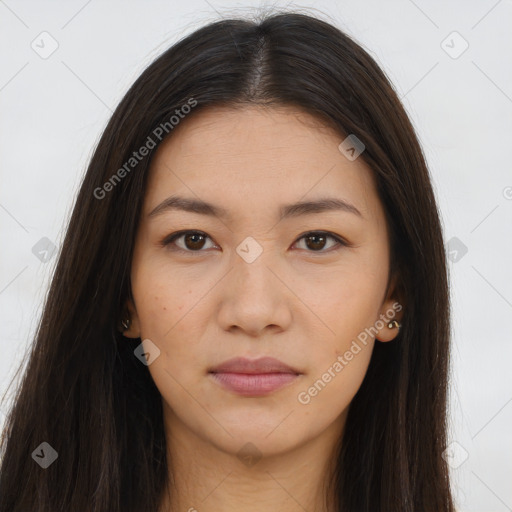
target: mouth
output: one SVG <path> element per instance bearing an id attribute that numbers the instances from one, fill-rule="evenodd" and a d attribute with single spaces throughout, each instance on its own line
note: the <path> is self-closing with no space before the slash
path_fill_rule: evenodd
<path id="1" fill-rule="evenodd" d="M 268 357 L 264 357 L 255 360 L 251 360 L 244 358 L 237 358 L 231 359 L 209 370 L 209 374 L 213 380 L 224 388 L 239 395 L 248 396 L 263 396 L 282 388 L 291 383 L 301 376 L 301 372 L 274 358 Z"/>

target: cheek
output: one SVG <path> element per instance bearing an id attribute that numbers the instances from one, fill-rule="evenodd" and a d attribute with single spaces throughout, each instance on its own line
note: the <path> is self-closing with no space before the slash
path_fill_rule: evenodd
<path id="1" fill-rule="evenodd" d="M 160 356 L 148 367 L 156 384 L 162 391 L 173 387 L 173 381 L 166 370 L 180 382 L 190 380 L 190 367 L 201 352 L 199 345 L 201 338 L 202 321 L 207 315 L 204 302 L 200 299 L 207 293 L 200 284 L 196 286 L 184 273 L 165 265 L 153 262 L 148 258 L 143 266 L 139 266 L 136 278 L 132 284 L 142 339 L 149 339 L 160 349 Z"/>
<path id="2" fill-rule="evenodd" d="M 160 281 L 151 288 L 151 283 L 147 281 L 148 288 L 147 293 L 140 295 L 140 302 L 137 306 L 139 317 L 142 339 L 149 339 L 160 349 L 160 354 L 148 367 L 151 376 L 165 402 L 169 404 L 174 408 L 187 401 L 186 389 L 194 386 L 201 377 L 200 372 L 191 371 L 191 367 L 195 365 L 200 351 L 197 343 L 200 338 L 198 330 L 197 313 L 200 309 L 200 304 L 194 308 L 192 303 L 187 303 L 182 293 L 174 293 L 175 287 L 167 285 Z M 191 293 L 185 290 L 185 296 L 190 297 Z"/>
<path id="3" fill-rule="evenodd" d="M 331 362 L 330 366 L 324 369 L 312 386 L 307 390 L 312 408 L 318 409 L 318 414 L 327 415 L 326 421 L 333 421 L 337 416 L 348 408 L 353 399 L 360 387 L 366 374 L 371 356 L 373 344 L 367 344 L 365 347 L 362 344 L 357 354 L 352 354 L 351 360 L 346 360 L 346 352 L 342 352 L 338 358 Z"/>
<path id="4" fill-rule="evenodd" d="M 319 285 L 315 287 L 315 291 L 308 294 L 305 289 L 302 296 L 308 297 L 304 302 L 310 306 L 311 311 L 316 313 L 323 323 L 326 333 L 330 332 L 332 341 L 328 344 L 334 349 L 342 350 L 345 342 L 355 337 L 366 328 L 373 324 L 377 320 L 380 304 L 385 287 L 384 277 L 373 273 L 367 268 L 358 268 L 354 266 L 341 272 L 333 272 Z"/>
<path id="5" fill-rule="evenodd" d="M 316 392 L 323 397 L 318 401 L 340 400 L 341 405 L 347 405 L 357 391 L 367 371 L 374 344 L 374 331 L 370 329 L 378 319 L 381 296 L 384 289 L 380 284 L 381 276 L 372 275 L 367 270 L 354 267 L 350 272 L 338 273 L 321 287 L 323 292 L 309 296 L 313 305 L 311 309 L 322 321 L 318 328 L 318 337 L 311 334 L 310 339 L 316 339 L 315 348 L 309 351 L 311 374 L 306 386 L 319 382 L 315 389 L 311 389 L 312 395 Z"/>
<path id="6" fill-rule="evenodd" d="M 146 254 L 140 257 L 132 273 L 132 287 L 136 304 L 142 335 L 148 338 L 155 337 L 163 340 L 167 335 L 193 307 L 197 289 L 181 272 L 167 264 L 160 258 L 152 257 Z"/>
<path id="7" fill-rule="evenodd" d="M 335 340 L 324 346 L 324 350 L 316 352 L 317 356 L 308 379 L 301 388 L 297 397 L 298 402 L 306 407 L 308 413 L 322 417 L 325 422 L 333 421 L 343 411 L 348 407 L 362 384 L 368 368 L 375 342 L 370 337 L 364 342 L 350 337 L 338 336 Z"/>

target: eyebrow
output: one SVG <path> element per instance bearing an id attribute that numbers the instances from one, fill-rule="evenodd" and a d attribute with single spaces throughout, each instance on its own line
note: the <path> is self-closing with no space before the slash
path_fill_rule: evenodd
<path id="1" fill-rule="evenodd" d="M 354 214 L 362 219 L 364 215 L 353 205 L 341 199 L 332 197 L 324 197 L 316 200 L 304 201 L 281 206 L 279 210 L 279 220 L 306 215 L 331 211 L 342 211 Z M 232 216 L 229 211 L 218 205 L 214 205 L 205 201 L 192 198 L 188 198 L 177 196 L 170 196 L 155 207 L 148 215 L 149 218 L 153 218 L 165 212 L 175 210 L 179 210 L 198 214 L 218 217 L 224 219 L 231 220 Z"/>

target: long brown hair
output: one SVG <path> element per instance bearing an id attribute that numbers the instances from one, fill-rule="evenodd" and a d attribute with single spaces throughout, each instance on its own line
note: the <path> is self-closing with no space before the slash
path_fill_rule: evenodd
<path id="1" fill-rule="evenodd" d="M 6 422 L 1 445 L 0 512 L 53 512 L 62 511 L 129 512 L 157 510 L 168 475 L 161 398 L 147 368 L 133 354 L 140 341 L 125 339 L 116 328 L 130 287 L 132 253 L 150 162 L 164 135 L 172 136 L 172 116 L 189 104 L 189 114 L 214 106 L 289 105 L 310 113 L 336 129 L 342 138 L 352 133 L 366 145 L 361 157 L 373 172 L 390 227 L 391 273 L 397 275 L 400 301 L 404 306 L 403 327 L 393 342 L 375 344 L 367 374 L 350 407 L 343 438 L 333 462 L 334 478 L 327 484 L 337 498 L 337 509 L 346 512 L 391 512 L 414 511 L 453 512 L 447 465 L 442 456 L 446 441 L 447 387 L 449 360 L 449 295 L 445 251 L 438 211 L 425 158 L 413 128 L 388 78 L 368 53 L 351 38 L 327 22 L 305 14 L 279 13 L 255 21 L 231 19 L 211 23 L 179 41 L 155 60 L 132 85 L 113 114 L 93 154 L 74 207 L 26 367 Z M 57 460 L 45 469 L 36 464 L 33 452 L 45 441 L 59 454 Z M 146 157 L 130 161 L 141 146 L 151 147 Z"/>

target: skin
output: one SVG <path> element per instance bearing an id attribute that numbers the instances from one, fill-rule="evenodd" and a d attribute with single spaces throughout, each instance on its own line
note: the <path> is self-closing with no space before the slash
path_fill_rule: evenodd
<path id="1" fill-rule="evenodd" d="M 330 461 L 343 430 L 349 406 L 364 378 L 376 339 L 384 343 L 396 337 L 398 330 L 384 325 L 364 346 L 308 404 L 301 403 L 297 397 L 321 378 L 364 329 L 374 325 L 396 304 L 393 279 L 386 295 L 390 264 L 388 233 L 383 207 L 377 194 L 372 173 L 360 157 L 350 162 L 337 147 L 344 138 L 313 117 L 290 107 L 266 109 L 253 106 L 241 109 L 207 109 L 185 118 L 160 146 L 152 162 L 144 204 L 135 243 L 131 274 L 133 300 L 126 301 L 132 326 L 123 335 L 144 340 L 144 348 L 151 350 L 148 338 L 161 352 L 147 367 L 162 396 L 170 469 L 172 501 L 163 496 L 159 512 L 195 511 L 328 511 L 331 506 L 323 485 L 331 471 Z M 300 370 L 301 375 L 288 385 L 263 397 L 245 397 L 224 389 L 207 372 L 213 366 L 238 355 L 252 359 L 270 355 Z M 316 199 L 322 196 L 338 197 L 357 207 L 363 217 L 339 210 L 316 213 L 278 221 L 278 208 L 284 204 Z M 173 209 L 149 218 L 148 214 L 170 194 L 211 202 L 230 210 L 231 220 Z M 235 251 L 248 236 L 256 240 L 263 252 L 250 264 Z M 333 239 L 308 244 L 303 235 L 312 231 L 329 231 L 352 244 L 346 248 Z M 207 238 L 182 237 L 163 247 L 161 241 L 174 232 L 186 229 L 204 232 Z M 246 464 L 237 454 L 248 450 L 247 442 L 258 456 Z"/>

